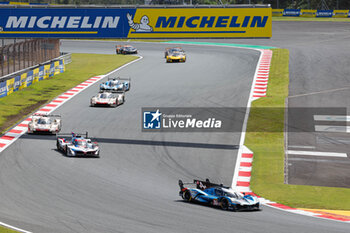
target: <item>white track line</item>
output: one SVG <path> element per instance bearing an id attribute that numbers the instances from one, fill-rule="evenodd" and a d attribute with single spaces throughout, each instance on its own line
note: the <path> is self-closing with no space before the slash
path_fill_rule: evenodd
<path id="1" fill-rule="evenodd" d="M 340 115 L 314 115 L 314 120 L 317 121 L 337 121 L 346 122 L 350 121 L 350 116 L 342 115 L 344 116 Z"/>
<path id="2" fill-rule="evenodd" d="M 315 125 L 315 131 L 320 132 L 325 132 L 342 133 L 350 133 L 350 126 L 343 126 L 327 125 Z"/>
<path id="3" fill-rule="evenodd" d="M 315 156 L 332 157 L 341 157 L 346 158 L 347 156 L 347 154 L 345 153 L 327 152 L 323 152 L 309 151 L 301 151 L 287 150 L 287 153 L 291 155 L 302 155 Z"/>

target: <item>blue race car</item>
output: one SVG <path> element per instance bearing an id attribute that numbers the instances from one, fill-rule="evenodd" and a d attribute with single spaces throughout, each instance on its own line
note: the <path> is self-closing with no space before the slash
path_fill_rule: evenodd
<path id="1" fill-rule="evenodd" d="M 123 79 L 119 77 L 117 78 L 108 78 L 108 81 L 104 83 L 100 84 L 100 91 L 129 91 L 131 87 L 130 83 L 131 79 L 129 77 L 128 79 L 124 78 Z"/>
<path id="2" fill-rule="evenodd" d="M 179 194 L 185 201 L 192 202 L 200 203 L 209 205 L 219 207 L 224 210 L 231 210 L 235 211 L 240 210 L 260 210 L 260 203 L 257 197 L 250 195 L 245 195 L 235 191 L 228 187 L 226 187 L 221 184 L 217 184 L 211 183 L 208 178 L 206 181 L 194 180 L 194 183 L 183 183 L 180 179 L 179 182 L 180 190 Z M 195 184 L 195 188 L 190 188 L 184 186 L 184 185 Z"/>

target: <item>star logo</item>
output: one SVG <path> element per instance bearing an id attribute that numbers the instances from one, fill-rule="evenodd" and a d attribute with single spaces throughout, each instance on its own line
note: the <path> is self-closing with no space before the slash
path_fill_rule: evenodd
<path id="1" fill-rule="evenodd" d="M 151 114 L 153 117 L 151 121 L 152 122 L 155 120 L 159 121 L 159 115 L 160 117 L 162 113 L 159 113 L 159 109 L 156 109 L 158 110 L 154 113 L 151 113 Z"/>
<path id="2" fill-rule="evenodd" d="M 144 111 L 143 114 L 143 129 L 160 129 L 161 127 L 161 119 L 162 113 L 161 113 L 158 108 L 156 111 Z"/>

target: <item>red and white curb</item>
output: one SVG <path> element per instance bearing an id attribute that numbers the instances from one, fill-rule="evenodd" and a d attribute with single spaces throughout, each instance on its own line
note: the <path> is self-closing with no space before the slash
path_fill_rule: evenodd
<path id="1" fill-rule="evenodd" d="M 238 174 L 238 177 L 235 190 L 239 192 L 252 195 L 257 196 L 262 204 L 269 206 L 273 208 L 285 211 L 292 213 L 304 215 L 314 217 L 321 218 L 338 221 L 350 223 L 350 217 L 344 217 L 339 215 L 326 213 L 327 212 L 316 213 L 311 211 L 294 208 L 278 203 L 271 201 L 259 196 L 252 192 L 250 188 L 250 183 L 252 166 L 253 156 L 253 152 L 248 149 L 247 147 L 243 146 Z"/>
<path id="2" fill-rule="evenodd" d="M 236 182 L 236 190 L 242 193 L 251 194 L 252 192 L 250 188 L 251 173 L 252 169 L 253 156 L 253 152 L 251 152 L 248 148 L 243 145 L 241 151 L 240 157 L 241 157 L 239 164 L 237 181 Z"/>
<path id="3" fill-rule="evenodd" d="M 350 223 L 349 218 L 333 214 L 321 213 L 316 213 L 311 211 L 294 208 L 278 203 L 271 201 L 259 196 L 252 192 L 250 188 L 250 184 L 252 167 L 253 159 L 253 152 L 247 148 L 244 144 L 245 138 L 245 133 L 247 125 L 247 121 L 249 116 L 249 109 L 253 101 L 258 99 L 262 97 L 266 97 L 267 88 L 268 84 L 269 72 L 272 56 L 272 50 L 259 50 L 261 54 L 257 67 L 254 78 L 251 92 L 247 107 L 248 108 L 245 119 L 243 125 L 241 138 L 240 143 L 240 148 L 238 152 L 236 163 L 235 172 L 232 183 L 232 188 L 239 192 L 253 195 L 257 196 L 262 204 L 281 210 L 286 211 L 292 213 L 304 215 L 319 218 L 333 220 L 343 222 Z"/>
<path id="4" fill-rule="evenodd" d="M 87 80 L 62 94 L 44 106 L 43 106 L 37 111 L 33 114 L 50 114 L 59 107 L 79 93 L 97 82 L 106 76 L 102 75 L 100 76 L 93 77 Z M 26 133 L 28 129 L 28 125 L 31 120 L 31 116 L 21 122 L 2 136 L 0 138 L 0 154 L 4 150 L 14 142 L 22 135 Z"/>
<path id="5" fill-rule="evenodd" d="M 272 55 L 272 51 L 270 50 L 262 50 L 262 54 L 259 62 L 257 70 L 256 77 L 253 84 L 254 89 L 253 92 L 253 97 L 252 101 L 253 101 L 261 97 L 265 97 L 266 95 L 268 83 L 269 73 Z"/>

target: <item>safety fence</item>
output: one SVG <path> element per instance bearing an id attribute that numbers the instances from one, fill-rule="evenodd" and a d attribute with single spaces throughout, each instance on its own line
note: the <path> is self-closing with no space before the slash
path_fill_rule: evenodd
<path id="1" fill-rule="evenodd" d="M 27 70 L 26 72 L 19 72 L 19 74 L 4 78 L 0 79 L 0 98 L 7 96 L 11 94 L 16 91 L 20 90 L 42 80 L 52 77 L 65 71 L 65 63 L 64 59 L 60 58 L 59 60 L 54 60 Z"/>
<path id="2" fill-rule="evenodd" d="M 319 10 L 299 9 L 272 9 L 272 16 L 279 16 L 298 17 L 324 17 L 343 18 L 349 18 L 350 14 L 349 10 Z"/>
<path id="3" fill-rule="evenodd" d="M 19 41 L 15 40 L 11 43 L 3 43 L 3 46 L 0 47 L 0 77 L 13 73 L 17 71 L 25 69 L 36 65 L 56 58 L 60 56 L 59 45 L 59 39 L 23 39 Z"/>

